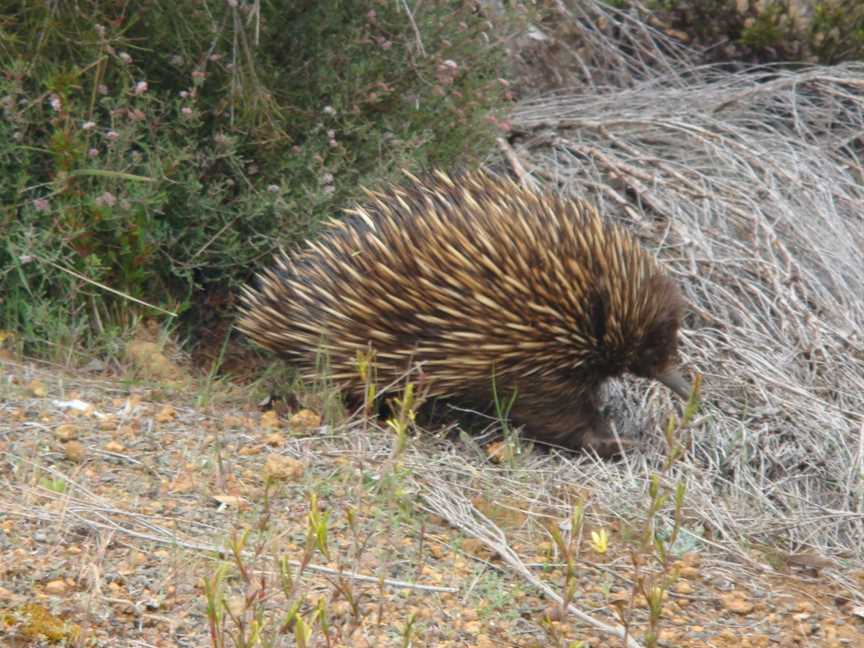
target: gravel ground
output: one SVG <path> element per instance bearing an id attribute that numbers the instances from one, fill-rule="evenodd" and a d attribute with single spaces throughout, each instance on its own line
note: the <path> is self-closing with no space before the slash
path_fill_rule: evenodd
<path id="1" fill-rule="evenodd" d="M 595 464 L 583 458 L 530 451 L 513 464 L 497 464 L 464 445 L 434 436 L 413 439 L 401 459 L 394 458 L 392 436 L 372 422 L 354 421 L 339 427 L 322 426 L 314 411 L 280 416 L 255 410 L 243 389 L 226 388 L 206 406 L 199 405 L 202 389 L 188 382 L 140 387 L 118 380 L 94 380 L 10 360 L 3 363 L 0 393 L 0 604 L 4 645 L 36 645 L 50 638 L 64 646 L 187 646 L 232 645 L 228 637 L 251 632 L 253 617 L 261 620 L 273 643 L 244 645 L 296 646 L 297 622 L 283 623 L 293 604 L 310 629 L 309 646 L 544 646 L 580 640 L 589 646 L 622 645 L 592 626 L 565 614 L 538 586 L 561 594 L 564 580 L 561 554 L 547 529 L 567 522 L 567 510 L 577 498 L 591 498 L 590 488 L 554 479 L 577 466 L 589 472 Z M 661 646 L 864 646 L 863 571 L 840 556 L 794 555 L 757 547 L 746 561 L 707 545 L 671 559 L 660 629 Z M 645 600 L 632 589 L 633 565 L 620 515 L 597 506 L 587 507 L 582 546 L 574 555 L 575 607 L 597 621 L 617 626 L 619 613 L 629 619 L 632 636 L 640 642 L 646 633 Z M 308 544 L 310 493 L 317 493 L 318 519 L 327 514 L 326 555 L 315 538 Z M 225 611 L 214 630 L 207 617 L 207 587 L 218 587 Z M 586 538 L 602 528 L 610 537 L 604 552 Z M 290 587 L 279 583 L 280 560 L 286 560 L 294 581 Z M 247 534 L 239 562 L 230 556 L 244 530 Z M 841 569 L 853 588 L 838 587 L 835 575 Z M 327 640 L 320 619 L 326 610 Z"/>

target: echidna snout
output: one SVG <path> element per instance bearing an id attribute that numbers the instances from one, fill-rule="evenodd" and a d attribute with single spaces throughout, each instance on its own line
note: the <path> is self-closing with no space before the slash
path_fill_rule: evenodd
<path id="1" fill-rule="evenodd" d="M 244 289 L 238 328 L 258 343 L 295 361 L 310 375 L 322 350 L 328 355 L 330 377 L 351 394 L 361 394 L 363 387 L 356 365 L 357 354 L 374 347 L 379 384 L 391 384 L 420 363 L 432 396 L 450 398 L 483 410 L 492 400 L 493 383 L 500 394 L 517 393 L 511 417 L 533 439 L 572 448 L 589 446 L 604 454 L 613 438 L 599 409 L 599 387 L 609 378 L 628 372 L 660 381 L 685 399 L 690 389 L 676 368 L 678 331 L 684 304 L 676 285 L 624 229 L 605 223 L 591 206 L 582 201 L 534 191 L 482 172 L 451 178 L 438 171 L 423 182 L 410 175 L 407 187 L 392 187 L 385 193 L 370 192 L 367 204 L 350 209 L 319 238 L 293 255 L 281 254 L 274 267 L 260 274 L 257 287 Z"/>
<path id="2" fill-rule="evenodd" d="M 677 286 L 670 277 L 662 274 L 656 274 L 645 288 L 653 297 L 654 308 L 649 317 L 651 324 L 647 326 L 641 341 L 627 370 L 638 376 L 657 380 L 669 388 L 684 400 L 689 399 L 691 387 L 675 365 L 677 360 L 678 330 L 683 313 L 684 305 Z"/>

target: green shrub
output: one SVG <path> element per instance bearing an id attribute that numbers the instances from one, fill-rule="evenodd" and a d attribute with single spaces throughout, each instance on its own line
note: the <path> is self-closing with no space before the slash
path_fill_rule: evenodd
<path id="1" fill-rule="evenodd" d="M 291 246 L 358 194 L 358 183 L 374 185 L 397 176 L 399 168 L 450 167 L 471 162 L 488 150 L 495 135 L 495 112 L 507 99 L 506 84 L 501 81 L 503 54 L 491 23 L 467 2 L 311 1 L 236 3 L 214 0 L 145 1 L 134 3 L 87 0 L 74 3 L 5 3 L 0 24 L 0 98 L 4 118 L 0 123 L 0 230 L 0 329 L 18 331 L 22 351 L 43 355 L 81 345 L 97 351 L 147 309 L 128 296 L 182 314 L 182 325 L 192 333 L 217 305 L 226 305 L 257 264 L 267 261 L 277 245 Z"/>
<path id="2" fill-rule="evenodd" d="M 860 59 L 864 53 L 864 5 L 858 0 L 816 0 L 810 3 L 797 0 L 749 0 L 742 2 L 735 0 L 705 0 L 697 3 L 687 0 L 657 0 L 647 4 L 648 9 L 656 11 L 661 20 L 676 30 L 687 33 L 693 44 L 700 48 L 706 48 L 705 57 L 707 61 L 746 61 L 756 63 L 787 62 L 814 62 L 829 64 Z"/>

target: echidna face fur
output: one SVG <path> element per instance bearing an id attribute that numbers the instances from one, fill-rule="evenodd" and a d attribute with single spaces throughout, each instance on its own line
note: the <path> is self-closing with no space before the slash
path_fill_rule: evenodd
<path id="1" fill-rule="evenodd" d="M 653 297 L 654 309 L 649 318 L 651 323 L 646 327 L 642 339 L 636 343 L 633 358 L 625 369 L 638 376 L 648 378 L 653 378 L 666 372 L 673 367 L 677 359 L 677 341 L 679 324 L 683 310 L 683 304 L 677 288 L 670 278 L 658 273 L 644 287 Z"/>
<path id="2" fill-rule="evenodd" d="M 374 346 L 379 383 L 389 384 L 419 364 L 428 380 L 430 395 L 491 401 L 493 379 L 498 390 L 516 389 L 518 396 L 512 415 L 531 437 L 575 448 L 587 440 L 608 438 L 597 408 L 597 389 L 604 380 L 627 371 L 654 378 L 673 367 L 682 302 L 676 286 L 623 229 L 604 223 L 593 208 L 585 202 L 534 192 L 507 180 L 476 172 L 453 179 L 439 172 L 424 182 L 410 176 L 410 186 L 370 195 L 367 205 L 350 210 L 317 240 L 292 256 L 281 254 L 275 268 L 260 275 L 257 289 L 245 288 L 239 329 L 263 346 L 294 358 L 311 373 L 320 348 L 328 353 L 332 379 L 354 394 L 362 389 L 356 365 L 357 353 Z"/>

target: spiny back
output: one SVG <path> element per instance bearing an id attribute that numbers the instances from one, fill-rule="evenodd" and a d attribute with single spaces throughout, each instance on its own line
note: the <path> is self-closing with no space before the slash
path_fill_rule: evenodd
<path id="1" fill-rule="evenodd" d="M 349 217 L 332 223 L 322 236 L 294 255 L 280 254 L 275 267 L 258 276 L 258 287 L 244 289 L 239 329 L 265 347 L 297 358 L 306 368 L 313 368 L 317 349 L 328 352 L 332 378 L 349 386 L 357 386 L 356 353 L 374 347 L 380 381 L 396 379 L 417 362 L 429 377 L 432 395 L 453 395 L 490 387 L 493 371 L 497 381 L 536 379 L 551 388 L 572 391 L 574 385 L 593 386 L 626 370 L 663 379 L 675 357 L 681 302 L 677 287 L 626 231 L 604 222 L 590 205 L 582 201 L 530 190 L 508 180 L 477 172 L 453 178 L 438 171 L 425 181 L 409 175 L 409 186 L 368 193 L 368 203 L 346 211 Z"/>

